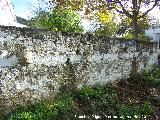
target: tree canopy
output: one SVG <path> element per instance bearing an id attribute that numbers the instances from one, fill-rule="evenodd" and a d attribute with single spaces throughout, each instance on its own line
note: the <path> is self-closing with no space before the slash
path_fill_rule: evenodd
<path id="1" fill-rule="evenodd" d="M 37 17 L 32 18 L 29 23 L 29 26 L 32 27 L 48 29 L 55 31 L 74 32 L 78 32 L 82 33 L 84 30 L 83 26 L 81 24 L 81 16 L 77 13 L 74 11 L 70 9 L 63 9 L 65 8 L 58 9 L 54 8 L 51 12 L 41 11 L 38 12 L 36 16 Z"/>
<path id="2" fill-rule="evenodd" d="M 119 22 L 117 20 L 117 15 L 113 13 L 109 13 L 111 14 L 106 15 L 106 17 L 109 16 L 109 17 L 105 19 L 105 17 L 101 17 L 104 15 L 97 16 L 95 24 L 93 24 L 94 27 L 93 32 L 94 34 L 99 35 L 111 37 L 115 37 L 117 34 L 118 29 L 119 31 Z"/>
<path id="3" fill-rule="evenodd" d="M 109 6 L 109 8 L 116 10 L 119 14 L 123 14 L 124 15 L 130 19 L 133 26 L 133 29 L 134 33 L 133 31 L 134 38 L 138 38 L 139 31 L 139 27 L 138 22 L 139 21 L 146 17 L 146 15 L 158 5 L 160 0 L 120 0 L 122 1 L 118 0 L 108 0 L 108 3 L 114 3 L 114 5 L 113 6 Z"/>
<path id="4" fill-rule="evenodd" d="M 139 34 L 138 31 L 138 22 L 141 18 L 142 19 L 151 11 L 157 6 L 160 4 L 160 0 L 75 0 L 53 0 L 54 6 L 59 7 L 68 8 L 66 7 L 71 8 L 74 10 L 81 11 L 85 11 L 84 14 L 87 18 L 91 18 L 91 19 L 96 16 L 97 16 L 103 20 L 104 21 L 108 21 L 109 17 L 110 17 L 109 15 L 110 11 L 114 10 L 115 11 L 119 14 L 125 15 L 127 17 L 132 21 L 133 29 L 134 33 L 133 31 L 134 38 L 136 38 L 137 39 Z"/>
<path id="5" fill-rule="evenodd" d="M 133 38 L 133 34 L 134 30 L 133 27 L 134 27 L 132 23 L 132 20 L 129 18 L 125 16 L 121 16 L 121 22 L 119 26 L 120 26 L 119 30 L 117 32 L 118 35 L 121 35 L 126 38 Z M 146 35 L 145 34 L 145 30 L 150 28 L 151 26 L 150 16 L 146 15 L 143 19 L 139 19 L 138 22 L 138 30 L 137 28 L 139 35 L 139 39 L 147 40 L 148 39 Z"/>

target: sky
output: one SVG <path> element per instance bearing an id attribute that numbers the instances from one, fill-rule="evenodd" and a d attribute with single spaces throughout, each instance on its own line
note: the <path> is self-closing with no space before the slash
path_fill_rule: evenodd
<path id="1" fill-rule="evenodd" d="M 33 8 L 34 4 L 32 4 L 38 0 L 11 0 L 11 1 L 13 5 L 15 14 L 18 16 L 22 17 L 26 19 L 29 19 L 32 15 L 33 11 L 31 10 L 34 10 L 34 6 Z"/>
<path id="2" fill-rule="evenodd" d="M 35 7 L 36 9 L 35 5 L 36 7 L 35 3 L 38 3 L 38 0 L 11 0 L 12 3 L 14 7 L 14 11 L 17 17 L 18 16 L 19 16 L 23 18 L 28 19 L 32 17 L 34 12 L 32 11 L 36 10 Z M 82 25 L 84 26 L 85 30 L 89 30 L 87 29 L 91 28 L 90 23 L 88 21 L 84 20 L 82 20 Z"/>
<path id="3" fill-rule="evenodd" d="M 31 18 L 33 15 L 33 11 L 34 11 L 36 7 L 34 6 L 36 6 L 35 3 L 38 3 L 38 0 L 11 0 L 12 4 L 13 4 L 15 13 L 16 15 L 21 17 L 27 19 Z M 154 8 L 153 11 L 149 12 L 149 15 L 155 16 L 156 19 L 157 17 L 160 21 L 160 12 L 159 8 Z M 82 24 L 85 28 L 86 29 L 90 28 L 89 27 L 89 22 L 88 22 L 84 20 L 83 19 Z"/>

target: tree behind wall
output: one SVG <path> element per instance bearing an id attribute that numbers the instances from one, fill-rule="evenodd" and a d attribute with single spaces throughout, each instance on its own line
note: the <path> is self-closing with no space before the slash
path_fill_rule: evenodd
<path id="1" fill-rule="evenodd" d="M 133 28 L 133 35 L 135 39 L 138 39 L 138 34 L 139 36 L 138 29 L 138 22 L 141 18 L 142 19 L 151 11 L 157 6 L 160 4 L 160 0 L 78 0 L 80 1 L 70 0 L 53 0 L 53 1 L 57 6 L 70 7 L 76 10 L 80 11 L 81 10 L 85 10 L 85 15 L 92 14 L 97 13 L 95 12 L 100 12 L 104 13 L 108 11 L 109 10 L 114 10 L 120 14 L 122 14 L 126 16 L 127 17 L 132 20 Z M 80 3 L 76 5 L 77 1 L 78 3 Z"/>
<path id="2" fill-rule="evenodd" d="M 139 29 L 138 22 L 147 16 L 147 14 L 151 11 L 157 6 L 159 5 L 159 2 L 160 0 L 120 0 L 122 1 L 118 0 L 108 0 L 109 3 L 113 3 L 116 5 L 111 6 L 111 9 L 113 9 L 117 11 L 117 12 L 126 16 L 132 21 L 133 30 L 133 34 L 135 39 L 138 39 L 139 35 Z M 142 9 L 144 10 L 145 8 L 145 11 L 142 11 Z"/>
<path id="3" fill-rule="evenodd" d="M 29 23 L 29 26 L 35 28 L 40 28 L 49 29 L 53 31 L 57 31 L 70 32 L 77 32 L 82 33 L 84 30 L 83 26 L 81 24 L 81 16 L 77 13 L 70 9 L 54 9 L 50 12 L 41 11 L 39 12 L 38 13 L 36 17 L 31 19 Z"/>
<path id="4" fill-rule="evenodd" d="M 105 21 L 101 20 L 102 18 L 102 16 L 98 16 L 97 19 L 96 25 L 95 28 L 97 29 L 93 30 L 94 32 L 94 34 L 98 35 L 112 37 L 114 37 L 118 34 L 116 34 L 119 29 L 119 21 L 118 23 L 116 14 L 112 13 L 110 13 L 110 17 L 107 18 L 110 20 L 106 21 L 106 20 L 103 16 L 104 20 Z"/>
<path id="5" fill-rule="evenodd" d="M 130 39 L 134 37 L 133 35 L 134 31 L 133 27 L 134 27 L 132 23 L 132 20 L 129 18 L 125 16 L 121 16 L 121 21 L 119 30 L 117 32 L 118 35 L 121 35 L 125 38 Z M 151 21 L 150 16 L 146 15 L 143 19 L 139 19 L 138 22 L 138 30 L 139 36 L 138 34 L 139 39 L 143 40 L 147 40 L 150 39 L 146 36 L 145 31 L 146 30 L 150 28 L 151 26 Z"/>

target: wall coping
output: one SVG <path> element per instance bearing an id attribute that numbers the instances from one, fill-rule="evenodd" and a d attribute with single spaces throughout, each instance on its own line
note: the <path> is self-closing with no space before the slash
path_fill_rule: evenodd
<path id="1" fill-rule="evenodd" d="M 8 30 L 13 32 L 13 33 L 17 31 L 18 32 L 19 30 L 21 34 L 19 34 L 25 37 L 32 37 L 34 38 L 35 36 L 41 34 L 39 33 L 44 33 L 43 35 L 47 34 L 45 33 L 50 33 L 57 36 L 61 35 L 64 36 L 79 36 L 86 37 L 86 36 L 95 38 L 102 38 L 102 37 L 106 39 L 111 39 L 109 40 L 118 41 L 116 40 L 123 42 L 131 41 L 135 41 L 136 43 L 143 44 L 156 44 L 159 42 L 153 42 L 138 40 L 134 39 L 130 39 L 122 38 L 115 37 L 101 36 L 103 35 L 99 36 L 96 36 L 89 33 L 84 33 L 86 34 L 81 33 L 69 32 L 61 32 L 63 31 L 54 32 L 50 30 L 46 29 L 33 28 L 25 27 L 21 28 L 23 27 L 10 26 L 6 26 L 0 25 L 0 30 L 2 31 L 4 31 Z M 33 35 L 33 36 L 31 35 L 32 33 Z M 28 35 L 27 33 L 28 31 Z M 100 40 L 102 39 L 98 39 Z"/>

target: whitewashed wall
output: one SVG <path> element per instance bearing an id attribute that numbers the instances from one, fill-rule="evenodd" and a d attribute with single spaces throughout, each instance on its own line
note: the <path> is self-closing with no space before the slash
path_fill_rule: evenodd
<path id="1" fill-rule="evenodd" d="M 0 43 L 2 51 L 7 50 L 8 54 L 0 58 L 1 63 L 0 65 L 1 69 L 0 86 L 0 96 L 3 96 L 4 105 L 9 107 L 19 105 L 29 101 L 33 102 L 54 96 L 54 95 L 59 89 L 61 85 L 61 80 L 75 80 L 74 83 L 78 88 L 85 84 L 92 84 L 98 83 L 103 84 L 113 80 L 121 79 L 125 78 L 129 76 L 131 72 L 135 72 L 148 67 L 153 64 L 157 62 L 157 43 L 149 43 L 141 42 L 133 40 L 127 40 L 115 38 L 110 38 L 103 36 L 97 36 L 85 35 L 74 33 L 55 33 L 50 31 L 25 28 L 6 27 L 2 26 L 4 27 L 0 27 Z"/>

